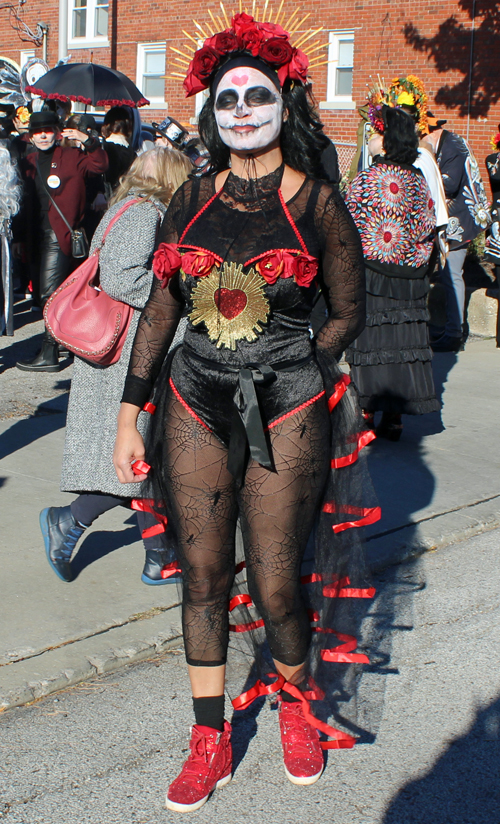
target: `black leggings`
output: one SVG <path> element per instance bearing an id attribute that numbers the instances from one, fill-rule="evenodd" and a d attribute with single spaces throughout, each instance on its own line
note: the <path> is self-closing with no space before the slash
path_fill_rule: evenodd
<path id="1" fill-rule="evenodd" d="M 70 504 L 72 514 L 76 521 L 85 526 L 89 526 L 103 513 L 121 505 L 125 506 L 129 503 L 129 499 L 123 498 L 116 496 L 97 493 L 83 493 Z M 138 525 L 142 536 L 145 530 L 159 523 L 152 514 L 145 512 L 136 512 Z M 161 549 L 161 541 L 158 536 L 152 536 L 150 537 L 142 538 L 146 550 Z"/>
<path id="2" fill-rule="evenodd" d="M 235 533 L 238 514 L 241 518 L 249 592 L 264 621 L 269 646 L 274 659 L 288 666 L 300 665 L 305 660 L 310 640 L 310 624 L 299 590 L 300 565 L 329 469 L 330 424 L 325 396 L 270 429 L 270 438 L 276 471 L 270 471 L 250 460 L 243 488 L 239 491 L 227 468 L 227 448 L 189 413 L 171 393 L 167 401 L 163 447 L 163 483 L 169 518 L 178 542 L 178 557 L 183 573 L 183 629 L 187 663 L 197 666 L 217 666 L 225 663 L 228 643 L 228 601 L 235 570 Z"/>
<path id="3" fill-rule="evenodd" d="M 43 308 L 48 299 L 63 281 L 67 278 L 74 268 L 77 262 L 70 256 L 64 254 L 60 247 L 58 240 L 53 230 L 46 230 L 41 233 L 39 251 L 40 256 L 38 282 L 36 285 L 36 296 L 41 307 Z"/>

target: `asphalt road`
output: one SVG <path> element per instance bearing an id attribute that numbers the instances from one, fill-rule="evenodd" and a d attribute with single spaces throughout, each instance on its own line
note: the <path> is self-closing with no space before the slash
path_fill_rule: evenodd
<path id="1" fill-rule="evenodd" d="M 288 783 L 282 767 L 277 717 L 269 702 L 249 709 L 234 721 L 236 769 L 232 784 L 216 792 L 203 809 L 191 816 L 198 822 L 296 824 L 497 824 L 500 806 L 500 624 L 498 548 L 500 532 L 496 530 L 386 570 L 377 582 L 378 594 L 364 623 L 364 638 L 373 662 L 361 679 L 357 702 L 344 708 L 344 717 L 361 732 L 361 742 L 353 750 L 331 751 L 323 778 L 311 788 L 298 788 Z M 10 824 L 156 824 L 178 821 L 181 816 L 163 809 L 165 789 L 184 761 L 192 715 L 182 653 L 174 653 L 77 686 L 26 707 L 7 711 L 0 719 L 0 820 Z M 245 662 L 238 659 L 234 664 L 243 679 Z"/>

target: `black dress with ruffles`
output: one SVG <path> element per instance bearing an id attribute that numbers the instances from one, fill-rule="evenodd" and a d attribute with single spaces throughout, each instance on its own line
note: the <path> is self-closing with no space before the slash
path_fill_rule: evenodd
<path id="1" fill-rule="evenodd" d="M 432 201 L 424 178 L 415 167 L 396 164 L 379 157 L 375 159 L 373 167 L 357 175 L 346 200 L 362 236 L 366 270 L 367 310 L 365 329 L 347 349 L 345 358 L 351 367 L 351 374 L 359 393 L 362 408 L 368 412 L 382 411 L 388 413 L 417 415 L 439 410 L 440 404 L 435 395 L 431 363 L 432 355 L 429 342 L 427 297 L 429 290 L 429 261 L 433 246 L 435 219 Z"/>

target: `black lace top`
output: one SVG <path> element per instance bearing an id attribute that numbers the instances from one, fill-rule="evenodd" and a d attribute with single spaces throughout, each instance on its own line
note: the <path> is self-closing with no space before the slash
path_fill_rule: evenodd
<path id="1" fill-rule="evenodd" d="M 236 177 L 231 171 L 220 193 L 215 190 L 215 176 L 188 180 L 174 195 L 160 230 L 159 244 L 176 244 L 186 263 L 166 284 L 155 278 L 149 300 L 141 316 L 133 348 L 123 400 L 141 406 L 146 401 L 173 337 L 183 309 L 189 318 L 184 344 L 204 357 L 235 366 L 256 362 L 267 363 L 301 355 L 304 341 L 309 346 L 309 318 L 316 292 L 316 285 L 291 272 L 290 261 L 318 264 L 317 281 L 323 290 L 329 310 L 329 317 L 317 336 L 316 347 L 329 357 L 337 358 L 362 330 L 365 323 L 365 286 L 363 256 L 359 235 L 351 217 L 338 192 L 322 182 L 307 178 L 295 196 L 285 204 L 280 189 L 283 166 L 269 175 L 249 181 Z M 203 260 L 208 253 L 216 266 L 200 274 L 186 260 Z"/>

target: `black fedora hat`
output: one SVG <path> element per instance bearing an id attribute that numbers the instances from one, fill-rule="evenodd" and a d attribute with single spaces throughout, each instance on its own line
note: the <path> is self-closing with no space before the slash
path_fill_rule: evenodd
<path id="1" fill-rule="evenodd" d="M 29 130 L 31 131 L 40 130 L 46 128 L 55 129 L 60 127 L 60 121 L 57 115 L 53 112 L 49 110 L 41 110 L 43 111 L 33 113 L 30 118 Z"/>

